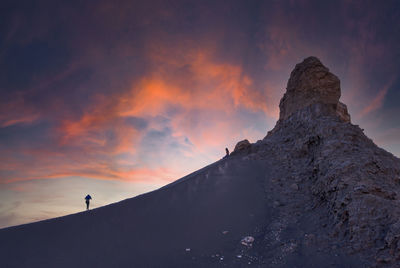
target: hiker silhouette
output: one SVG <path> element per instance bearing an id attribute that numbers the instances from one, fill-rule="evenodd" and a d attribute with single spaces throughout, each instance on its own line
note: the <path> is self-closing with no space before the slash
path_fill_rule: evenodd
<path id="1" fill-rule="evenodd" d="M 225 148 L 226 154 L 223 158 L 224 159 L 228 157 L 229 156 L 229 152 L 228 148 Z"/>
<path id="2" fill-rule="evenodd" d="M 85 200 L 86 204 L 87 210 L 89 210 L 89 204 L 91 199 L 92 199 L 90 195 L 88 194 L 85 198 L 86 202 Z"/>

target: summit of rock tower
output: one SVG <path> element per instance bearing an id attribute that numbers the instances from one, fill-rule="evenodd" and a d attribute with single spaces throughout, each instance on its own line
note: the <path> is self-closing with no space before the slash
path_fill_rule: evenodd
<path id="1" fill-rule="evenodd" d="M 280 121 L 287 119 L 289 117 L 295 112 L 309 106 L 316 105 L 311 108 L 315 114 L 319 114 L 321 109 L 321 112 L 339 116 L 340 119 L 345 122 L 350 122 L 350 115 L 348 114 L 346 105 L 339 101 L 341 94 L 340 81 L 337 76 L 330 72 L 328 68 L 324 66 L 318 58 L 312 56 L 305 59 L 300 63 L 296 65 L 290 76 L 287 85 L 287 89 L 279 104 L 280 110 Z"/>

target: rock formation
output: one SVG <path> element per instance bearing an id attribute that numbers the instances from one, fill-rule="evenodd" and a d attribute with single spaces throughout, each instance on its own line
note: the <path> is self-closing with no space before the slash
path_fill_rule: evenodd
<path id="1" fill-rule="evenodd" d="M 337 114 L 344 122 L 350 122 L 350 118 L 345 104 L 338 102 L 341 95 L 340 81 L 334 74 L 330 73 L 328 68 L 323 65 L 317 57 L 310 57 L 305 59 L 302 63 L 297 64 L 295 68 L 291 73 L 287 86 L 287 90 L 280 102 L 280 120 L 285 120 L 296 111 L 308 106 L 315 104 L 323 104 L 327 110 L 330 110 L 332 114 Z"/>
<path id="2" fill-rule="evenodd" d="M 234 152 L 236 152 L 240 151 L 245 150 L 251 147 L 251 146 L 250 142 L 246 139 L 245 140 L 239 141 L 236 145 L 234 149 Z"/>
<path id="3" fill-rule="evenodd" d="M 262 158 L 267 162 L 275 162 L 274 166 L 279 167 L 269 188 L 294 193 L 286 201 L 287 205 L 281 209 L 282 217 L 281 222 L 296 222 L 301 218 L 292 215 L 296 211 L 308 214 L 309 211 L 318 211 L 320 219 L 324 218 L 320 224 L 327 231 L 313 230 L 318 234 L 314 237 L 318 244 L 328 250 L 331 242 L 331 248 L 342 247 L 352 254 L 357 254 L 370 262 L 368 266 L 391 267 L 399 267 L 400 259 L 400 160 L 374 144 L 359 127 L 350 123 L 350 116 L 345 105 L 339 101 L 340 95 L 340 83 L 338 78 L 334 75 L 315 57 L 309 57 L 295 67 L 291 74 L 285 94 L 280 103 L 280 117 L 275 127 L 263 140 L 251 145 L 251 154 L 245 157 Z M 293 191 L 298 185 L 300 190 Z M 306 209 L 298 209 L 299 206 Z"/>
<path id="4" fill-rule="evenodd" d="M 71 215 L 46 221 L 0 230 L 0 256 L 2 267 L 246 267 L 250 265 L 259 267 L 399 267 L 400 259 L 400 160 L 374 144 L 358 126 L 351 124 L 346 106 L 340 102 L 340 82 L 316 57 L 310 57 L 297 65 L 291 74 L 285 94 L 280 103 L 281 113 L 277 124 L 264 139 L 252 144 L 245 140 L 238 143 L 231 155 L 153 192 L 84 213 Z"/>

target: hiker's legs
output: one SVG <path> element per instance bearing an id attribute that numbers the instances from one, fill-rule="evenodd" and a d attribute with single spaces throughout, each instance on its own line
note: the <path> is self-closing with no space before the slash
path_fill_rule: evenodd
<path id="1" fill-rule="evenodd" d="M 87 210 L 89 210 L 89 201 L 87 199 L 86 203 L 87 207 Z"/>

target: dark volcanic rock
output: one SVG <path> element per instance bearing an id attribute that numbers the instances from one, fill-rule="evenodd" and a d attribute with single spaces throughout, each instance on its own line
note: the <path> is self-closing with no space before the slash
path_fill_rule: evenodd
<path id="1" fill-rule="evenodd" d="M 374 144 L 358 126 L 351 124 L 345 105 L 339 102 L 340 92 L 339 80 L 324 67 L 317 58 L 311 57 L 298 64 L 292 73 L 285 96 L 281 102 L 281 116 L 275 127 L 264 139 L 252 144 L 245 140 L 238 143 L 232 155 L 195 172 L 156 191 L 137 197 L 87 212 L 41 222 L 0 230 L 0 258 L 2 267 L 242 267 L 246 266 L 265 267 L 399 267 L 400 257 L 400 160 Z"/>
<path id="2" fill-rule="evenodd" d="M 395 267 L 400 258 L 400 160 L 377 146 L 357 126 L 352 125 L 345 105 L 339 102 L 340 92 L 339 80 L 313 56 L 296 65 L 289 80 L 287 91 L 280 104 L 281 116 L 275 127 L 267 136 L 259 146 L 261 151 L 257 151 L 257 155 L 264 155 L 267 151 L 266 157 L 270 158 L 271 154 L 279 160 L 275 165 L 281 167 L 289 177 L 295 177 L 303 193 L 316 198 L 308 203 L 315 207 L 324 207 L 322 214 L 330 218 L 326 226 L 331 226 L 329 241 L 345 246 L 348 252 L 361 254 L 364 259 L 380 265 Z M 286 187 L 290 188 L 290 182 L 285 182 Z"/>
<path id="3" fill-rule="evenodd" d="M 257 156 L 264 158 L 270 163 L 274 158 L 276 163 L 272 165 L 280 169 L 279 184 L 275 186 L 277 191 L 281 188 L 290 189 L 291 184 L 295 182 L 299 187 L 298 194 L 304 196 L 296 200 L 292 195 L 286 202 L 296 204 L 292 207 L 283 207 L 289 218 L 288 222 L 293 221 L 292 213 L 296 213 L 295 206 L 308 207 L 308 211 L 300 212 L 312 216 L 318 215 L 321 226 L 312 231 L 316 234 L 317 240 L 323 237 L 330 247 L 342 247 L 345 251 L 369 262 L 369 266 L 376 264 L 397 267 L 400 255 L 400 231 L 399 227 L 400 211 L 400 160 L 384 150 L 379 148 L 367 137 L 359 127 L 342 121 L 338 118 L 323 113 L 318 116 L 310 111 L 317 111 L 310 106 L 296 112 L 289 118 L 283 121 L 260 143 L 256 145 Z"/>

